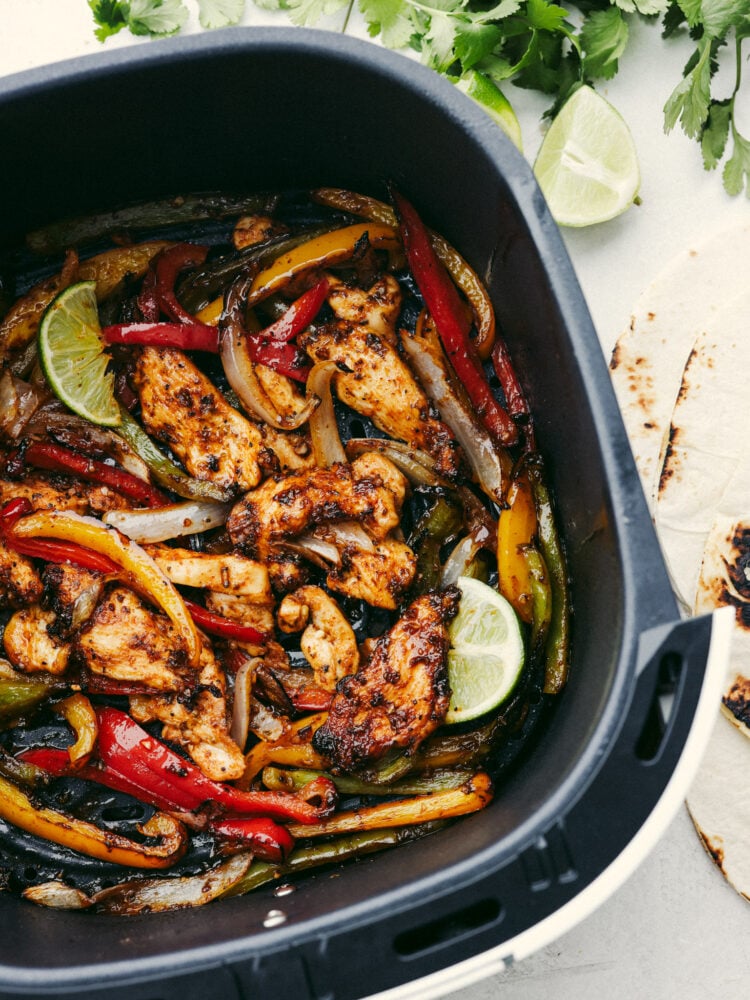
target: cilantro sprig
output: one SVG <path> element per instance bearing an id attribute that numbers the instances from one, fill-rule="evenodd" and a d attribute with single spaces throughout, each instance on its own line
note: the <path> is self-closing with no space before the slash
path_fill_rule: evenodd
<path id="1" fill-rule="evenodd" d="M 750 197 L 750 139 L 741 134 L 735 113 L 742 83 L 743 42 L 750 36 L 750 0 L 575 0 L 563 6 L 551 0 L 252 0 L 259 8 L 284 11 L 293 25 L 312 26 L 341 12 L 344 31 L 355 3 L 365 21 L 369 35 L 393 49 L 410 48 L 419 53 L 422 62 L 457 83 L 478 72 L 500 90 L 509 84 L 540 91 L 552 99 L 546 115 L 552 116 L 579 85 L 614 78 L 628 45 L 631 20 L 638 18 L 661 24 L 665 40 L 686 32 L 695 47 L 680 80 L 664 106 L 665 131 L 678 127 L 699 143 L 706 170 L 722 167 L 723 186 L 732 196 L 745 191 Z M 239 24 L 245 12 L 246 0 L 88 0 L 101 42 L 124 28 L 137 35 L 172 35 L 185 27 L 193 3 L 204 29 Z M 734 83 L 730 94 L 721 94 L 716 83 L 719 66 L 734 58 Z"/>

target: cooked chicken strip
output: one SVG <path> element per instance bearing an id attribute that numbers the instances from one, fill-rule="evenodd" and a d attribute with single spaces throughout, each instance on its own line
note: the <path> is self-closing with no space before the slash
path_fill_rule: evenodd
<path id="1" fill-rule="evenodd" d="M 259 428 L 263 444 L 259 456 L 259 463 L 264 472 L 272 473 L 279 471 L 295 470 L 314 467 L 314 458 L 310 444 L 306 435 L 296 432 L 284 432 L 262 423 Z"/>
<path id="2" fill-rule="evenodd" d="M 25 475 L 21 480 L 0 480 L 0 506 L 15 498 L 24 498 L 29 500 L 34 510 L 64 510 L 86 515 L 91 514 L 102 514 L 108 511 L 132 507 L 132 503 L 108 487 L 89 483 L 83 484 L 69 477 L 61 475 L 46 475 L 42 473 Z"/>
<path id="3" fill-rule="evenodd" d="M 207 609 L 241 625 L 248 625 L 263 633 L 272 634 L 274 626 L 274 597 L 269 593 L 268 599 L 261 601 L 251 597 L 214 591 L 210 591 L 206 593 L 205 603 Z M 231 641 L 256 656 L 264 647 L 257 644 Z"/>
<path id="4" fill-rule="evenodd" d="M 31 604 L 38 603 L 42 595 L 42 582 L 31 560 L 6 547 L 0 539 L 0 609 L 11 607 L 20 608 Z"/>
<path id="5" fill-rule="evenodd" d="M 144 546 L 168 578 L 177 585 L 219 591 L 229 594 L 245 596 L 257 602 L 268 603 L 273 601 L 268 572 L 264 565 L 239 553 L 231 553 L 219 555 L 193 552 L 187 549 L 175 548 L 165 545 L 156 544 Z"/>
<path id="6" fill-rule="evenodd" d="M 49 628 L 50 634 L 63 639 L 69 639 L 89 618 L 94 611 L 103 591 L 105 581 L 102 575 L 76 566 L 50 563 L 43 570 L 44 595 L 42 604 L 45 609 L 53 611 L 56 618 Z"/>
<path id="7" fill-rule="evenodd" d="M 427 398 L 393 344 L 364 325 L 356 325 L 342 320 L 303 333 L 297 340 L 315 362 L 334 361 L 341 369 L 334 379 L 336 393 L 342 402 L 372 420 L 375 426 L 390 436 L 427 452 L 435 458 L 439 473 L 450 476 L 457 471 L 459 456 L 457 443 L 447 426 L 433 416 Z"/>
<path id="8" fill-rule="evenodd" d="M 71 652 L 71 644 L 58 639 L 50 634 L 49 627 L 54 624 L 55 613 L 35 605 L 16 612 L 7 623 L 4 633 L 4 646 L 7 657 L 16 668 L 27 673 L 44 672 L 58 675 L 66 672 Z"/>
<path id="9" fill-rule="evenodd" d="M 356 672 L 359 665 L 359 654 L 355 635 L 348 621 L 335 601 L 318 586 L 306 586 L 285 597 L 278 608 L 277 619 L 280 628 L 287 633 L 303 632 L 300 641 L 300 649 L 312 668 L 317 686 L 330 691 L 334 690 L 338 681 L 347 675 Z"/>
<path id="10" fill-rule="evenodd" d="M 240 749 L 228 734 L 225 676 L 208 642 L 204 642 L 193 696 L 187 703 L 184 697 L 172 695 L 134 695 L 130 697 L 131 715 L 139 722 L 158 720 L 164 723 L 162 736 L 183 746 L 206 776 L 218 781 L 235 780 L 243 775 L 245 764 L 244 757 Z"/>
<path id="11" fill-rule="evenodd" d="M 350 520 L 359 521 L 375 540 L 383 539 L 398 525 L 402 495 L 396 496 L 384 483 L 381 475 L 373 473 L 373 463 L 356 460 L 351 465 L 339 464 L 331 468 L 317 468 L 281 475 L 265 481 L 261 486 L 249 493 L 233 508 L 226 525 L 232 541 L 264 561 L 275 546 L 293 538 L 318 525 Z"/>
<path id="12" fill-rule="evenodd" d="M 75 639 L 76 658 L 92 672 L 117 680 L 135 682 L 160 691 L 183 691 L 187 683 L 187 654 L 182 640 L 168 619 L 147 607 L 131 590 L 117 586 L 100 602 L 91 618 Z"/>
<path id="13" fill-rule="evenodd" d="M 144 427 L 158 440 L 167 444 L 194 477 L 228 488 L 251 489 L 259 482 L 258 452 L 262 445 L 260 432 L 257 427 L 229 405 L 208 378 L 180 350 L 145 347 L 137 361 L 134 382 L 140 398 Z"/>
<path id="14" fill-rule="evenodd" d="M 374 607 L 395 610 L 404 594 L 413 581 L 416 573 L 417 561 L 415 554 L 405 543 L 392 539 L 387 539 L 375 545 L 371 552 L 348 547 L 342 553 L 341 565 L 329 571 L 326 582 L 330 589 L 350 597 L 360 599 Z"/>
<path id="15" fill-rule="evenodd" d="M 332 761 L 335 767 L 348 771 L 380 758 L 391 748 L 414 749 L 441 724 L 450 700 L 447 666 L 449 643 L 447 625 L 457 612 L 460 593 L 457 588 L 451 587 L 441 592 L 432 592 L 415 600 L 395 625 L 377 641 L 372 655 L 356 674 L 341 681 L 333 699 L 327 720 L 313 737 L 313 747 Z"/>
<path id="16" fill-rule="evenodd" d="M 397 280 L 392 274 L 383 274 L 372 287 L 366 290 L 358 287 L 351 287 L 328 274 L 330 288 L 327 300 L 337 319 L 343 320 L 353 325 L 366 325 L 371 331 L 395 345 L 397 341 L 396 327 L 402 304 L 402 294 Z"/>

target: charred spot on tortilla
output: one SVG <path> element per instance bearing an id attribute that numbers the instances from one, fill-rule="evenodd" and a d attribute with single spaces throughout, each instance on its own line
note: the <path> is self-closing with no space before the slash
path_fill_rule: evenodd
<path id="1" fill-rule="evenodd" d="M 750 725 L 750 678 L 738 675 L 727 692 L 722 699 L 723 704 L 736 720 L 746 726 Z"/>
<path id="2" fill-rule="evenodd" d="M 731 545 L 731 556 L 725 561 L 730 582 L 740 596 L 746 600 L 750 600 L 750 529 L 740 524 L 733 534 Z"/>

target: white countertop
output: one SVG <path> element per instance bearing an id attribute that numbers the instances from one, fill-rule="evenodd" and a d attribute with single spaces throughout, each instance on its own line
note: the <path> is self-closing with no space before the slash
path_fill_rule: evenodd
<path id="1" fill-rule="evenodd" d="M 747 970 L 750 965 L 750 907 L 727 885 L 704 852 L 683 807 L 656 848 L 626 884 L 595 913 L 563 937 L 505 973 L 450 994 L 450 1000 L 489 1000 L 499 995 L 516 1000 L 601 1000 L 707 1000 L 744 1000 L 749 991 Z M 643 288 L 671 257 L 707 235 L 742 221 L 750 221 L 750 199 L 724 195 L 719 175 L 704 173 L 698 146 L 678 132 L 663 135 L 662 106 L 679 79 L 691 48 L 684 39 L 665 44 L 656 25 L 634 24 L 619 75 L 602 90 L 624 116 L 635 138 L 642 170 L 641 203 L 616 220 L 598 227 L 563 233 L 606 356 L 629 321 L 631 308 Z M 99 50 L 86 0 L 0 0 L 0 75 Z M 510 88 L 509 93 L 519 113 L 527 155 L 532 159 L 541 138 L 540 116 L 547 103 L 536 95 Z M 286 17 L 260 13 L 248 0 L 246 24 L 286 24 Z M 106 43 L 108 47 L 150 43 L 122 33 Z M 745 135 L 750 134 L 750 101 L 745 101 Z M 194 19 L 188 30 L 198 29 Z"/>

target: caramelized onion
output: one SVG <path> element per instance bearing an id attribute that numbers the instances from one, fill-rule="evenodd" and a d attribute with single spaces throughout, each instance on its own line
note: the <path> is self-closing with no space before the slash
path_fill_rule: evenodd
<path id="1" fill-rule="evenodd" d="M 331 381 L 338 369 L 333 361 L 317 363 L 312 369 L 307 380 L 307 400 L 316 399 L 320 402 L 314 413 L 310 416 L 309 425 L 315 462 L 318 467 L 329 467 L 337 463 L 347 463 L 347 458 L 338 429 L 331 391 Z"/>

